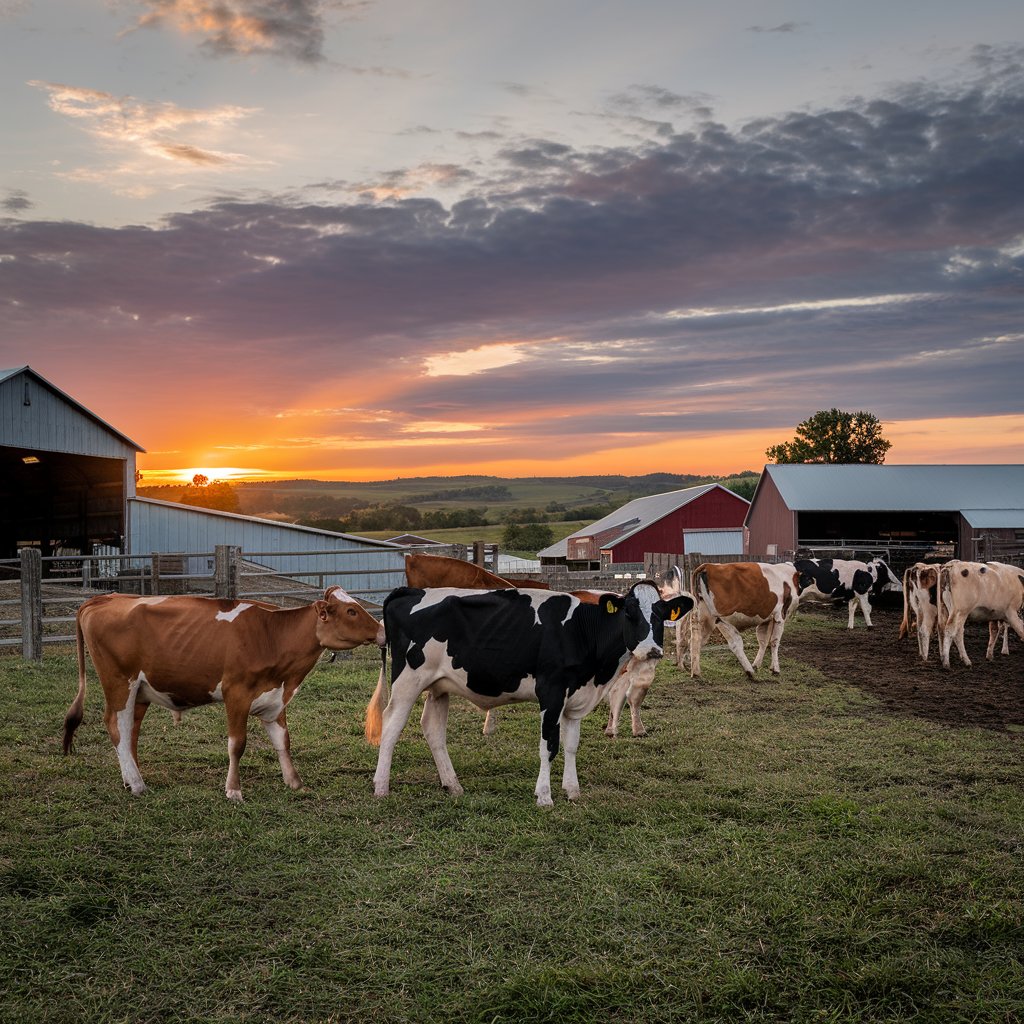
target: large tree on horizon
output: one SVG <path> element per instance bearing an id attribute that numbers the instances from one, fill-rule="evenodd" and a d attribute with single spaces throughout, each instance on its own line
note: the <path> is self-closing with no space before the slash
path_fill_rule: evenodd
<path id="1" fill-rule="evenodd" d="M 793 440 L 769 447 L 766 451 L 767 458 L 779 464 L 808 463 L 853 464 L 882 464 L 892 443 L 883 437 L 881 421 L 873 414 L 863 411 L 852 413 L 833 408 L 816 412 L 796 427 L 796 435 Z"/>

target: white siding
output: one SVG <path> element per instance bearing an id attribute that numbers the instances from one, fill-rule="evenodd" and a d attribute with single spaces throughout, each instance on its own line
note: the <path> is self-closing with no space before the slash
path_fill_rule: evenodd
<path id="1" fill-rule="evenodd" d="M 149 499 L 134 498 L 129 501 L 129 554 L 145 555 L 153 552 L 190 554 L 188 573 L 205 573 L 210 571 L 208 560 L 217 545 L 233 545 L 241 548 L 243 559 L 307 582 L 320 582 L 309 573 L 322 574 L 325 587 L 336 583 L 355 596 L 365 595 L 378 604 L 391 589 L 405 584 L 403 551 L 385 543 L 280 523 Z"/>

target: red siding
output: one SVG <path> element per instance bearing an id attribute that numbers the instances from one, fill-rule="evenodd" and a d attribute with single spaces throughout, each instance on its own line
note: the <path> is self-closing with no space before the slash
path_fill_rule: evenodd
<path id="1" fill-rule="evenodd" d="M 611 548 L 613 563 L 643 562 L 646 553 L 651 552 L 678 554 L 683 553 L 683 529 L 741 527 L 749 506 L 744 499 L 722 487 L 716 487 Z"/>
<path id="2" fill-rule="evenodd" d="M 748 535 L 745 553 L 755 555 L 768 554 L 768 545 L 775 544 L 778 555 L 796 549 L 796 515 L 786 505 L 774 482 L 767 473 L 763 473 L 747 519 Z"/>

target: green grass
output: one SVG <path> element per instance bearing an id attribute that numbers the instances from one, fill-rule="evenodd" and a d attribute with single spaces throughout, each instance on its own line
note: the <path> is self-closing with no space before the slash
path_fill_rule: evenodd
<path id="1" fill-rule="evenodd" d="M 454 800 L 442 792 L 414 715 L 396 751 L 391 798 L 378 802 L 371 796 L 376 753 L 362 739 L 362 715 L 380 664 L 369 652 L 317 667 L 290 710 L 293 753 L 306 789 L 285 790 L 272 750 L 255 723 L 242 767 L 243 806 L 229 805 L 222 793 L 227 760 L 222 708 L 199 709 L 175 729 L 167 712 L 152 709 L 143 727 L 140 757 L 149 792 L 137 799 L 122 791 L 116 757 L 100 721 L 101 689 L 92 681 L 74 756 L 62 757 L 58 733 L 76 683 L 72 653 L 48 653 L 43 666 L 0 658 L 0 1021 L 257 1021 L 652 1022 L 689 1021 L 1019 1021 L 1024 1013 L 1024 772 L 1020 737 L 892 717 L 859 691 L 799 665 L 799 631 L 823 626 L 798 620 L 787 627 L 782 682 L 747 682 L 728 652 L 706 652 L 700 684 L 665 662 L 643 710 L 649 737 L 605 739 L 603 706 L 585 720 L 579 760 L 582 800 L 539 811 L 531 795 L 537 768 L 538 714 L 531 705 L 504 712 L 496 735 L 481 736 L 482 717 L 464 703 L 453 706 L 449 746 L 466 795 Z"/>

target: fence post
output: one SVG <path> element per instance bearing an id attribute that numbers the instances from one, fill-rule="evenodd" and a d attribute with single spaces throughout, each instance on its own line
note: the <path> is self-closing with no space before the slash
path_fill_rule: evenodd
<path id="1" fill-rule="evenodd" d="M 232 545 L 216 545 L 214 550 L 215 560 L 215 571 L 214 588 L 216 597 L 236 600 L 238 596 L 238 564 L 241 554 L 240 547 Z"/>
<path id="2" fill-rule="evenodd" d="M 160 560 L 160 554 L 156 552 L 151 552 L 151 592 L 153 596 L 159 596 L 161 592 L 161 588 L 160 573 L 161 569 Z"/>
<path id="3" fill-rule="evenodd" d="M 484 541 L 479 540 L 473 541 L 473 562 L 480 567 L 485 567 L 486 550 Z"/>
<path id="4" fill-rule="evenodd" d="M 42 598 L 42 560 L 41 551 L 37 548 L 24 548 L 20 550 L 21 570 L 22 648 L 23 658 L 39 661 L 43 659 L 42 628 L 43 611 Z"/>

